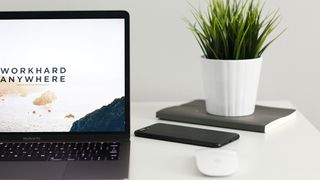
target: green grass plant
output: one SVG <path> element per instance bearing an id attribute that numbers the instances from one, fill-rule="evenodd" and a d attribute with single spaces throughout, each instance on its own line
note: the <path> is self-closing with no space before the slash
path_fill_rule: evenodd
<path id="1" fill-rule="evenodd" d="M 277 10 L 264 16 L 262 15 L 263 7 L 260 3 L 253 0 L 209 0 L 207 12 L 202 12 L 201 10 L 194 8 L 192 12 L 195 19 L 194 23 L 187 20 L 188 26 L 195 36 L 204 54 L 207 59 L 248 59 L 259 58 L 268 47 L 272 43 L 286 30 L 283 30 L 271 40 L 266 43 L 267 39 L 276 28 L 279 25 L 280 19 L 279 11 Z"/>

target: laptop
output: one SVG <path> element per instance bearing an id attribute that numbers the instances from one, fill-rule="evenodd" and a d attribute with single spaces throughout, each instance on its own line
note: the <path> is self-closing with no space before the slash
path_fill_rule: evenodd
<path id="1" fill-rule="evenodd" d="M 0 12 L 0 179 L 36 179 L 40 180 L 63 179 L 128 179 L 130 140 L 129 53 L 129 14 L 124 11 L 58 11 L 42 12 Z"/>

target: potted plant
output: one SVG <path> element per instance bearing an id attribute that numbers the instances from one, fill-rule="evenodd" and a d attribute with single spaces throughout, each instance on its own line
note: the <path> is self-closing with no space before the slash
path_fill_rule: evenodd
<path id="1" fill-rule="evenodd" d="M 277 10 L 266 16 L 262 15 L 263 8 L 258 2 L 256 3 L 252 0 L 236 0 L 232 1 L 228 0 L 210 0 L 208 6 L 207 12 L 203 12 L 194 8 L 193 13 L 195 20 L 194 24 L 188 21 L 189 28 L 195 36 L 204 54 L 201 58 L 202 63 L 203 79 L 205 95 L 206 109 L 208 113 L 223 116 L 243 116 L 253 114 L 254 112 L 262 62 L 263 61 L 262 54 L 272 42 L 280 36 L 284 31 L 282 31 L 274 38 L 267 42 L 269 36 L 278 25 L 280 21 L 280 17 Z"/>

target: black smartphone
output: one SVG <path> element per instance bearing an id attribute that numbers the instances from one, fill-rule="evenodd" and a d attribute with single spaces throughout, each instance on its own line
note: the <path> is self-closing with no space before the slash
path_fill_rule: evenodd
<path id="1" fill-rule="evenodd" d="M 141 129 L 134 131 L 135 136 L 148 138 L 168 141 L 196 145 L 217 148 L 227 144 L 240 138 L 239 134 L 221 131 L 210 130 L 204 129 L 195 128 L 183 126 L 174 125 L 159 123 L 154 124 Z"/>

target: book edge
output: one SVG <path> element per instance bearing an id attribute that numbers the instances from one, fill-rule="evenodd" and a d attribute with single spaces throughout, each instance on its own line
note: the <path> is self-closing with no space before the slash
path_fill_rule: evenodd
<path id="1" fill-rule="evenodd" d="M 271 122 L 265 126 L 265 133 L 267 133 L 280 126 L 281 126 L 287 122 L 291 120 L 296 119 L 296 110 L 293 110 L 295 111 L 290 114 L 281 118 L 279 118 Z"/>
<path id="2" fill-rule="evenodd" d="M 225 123 L 222 121 L 213 121 L 209 124 L 207 123 L 203 123 L 203 121 L 197 122 L 192 120 L 195 118 L 198 118 L 196 117 L 184 116 L 182 115 L 178 117 L 173 117 L 172 115 L 165 113 L 162 112 L 158 113 L 157 111 L 156 116 L 159 120 L 160 120 L 170 121 L 191 124 L 202 125 L 210 127 L 215 127 L 232 129 L 241 130 L 247 131 L 264 133 L 264 127 L 250 124 L 236 123 L 238 122 L 230 123 Z M 205 121 L 211 121 L 209 120 L 205 119 L 207 120 Z M 183 120 L 180 119 L 184 118 L 183 119 Z"/>

